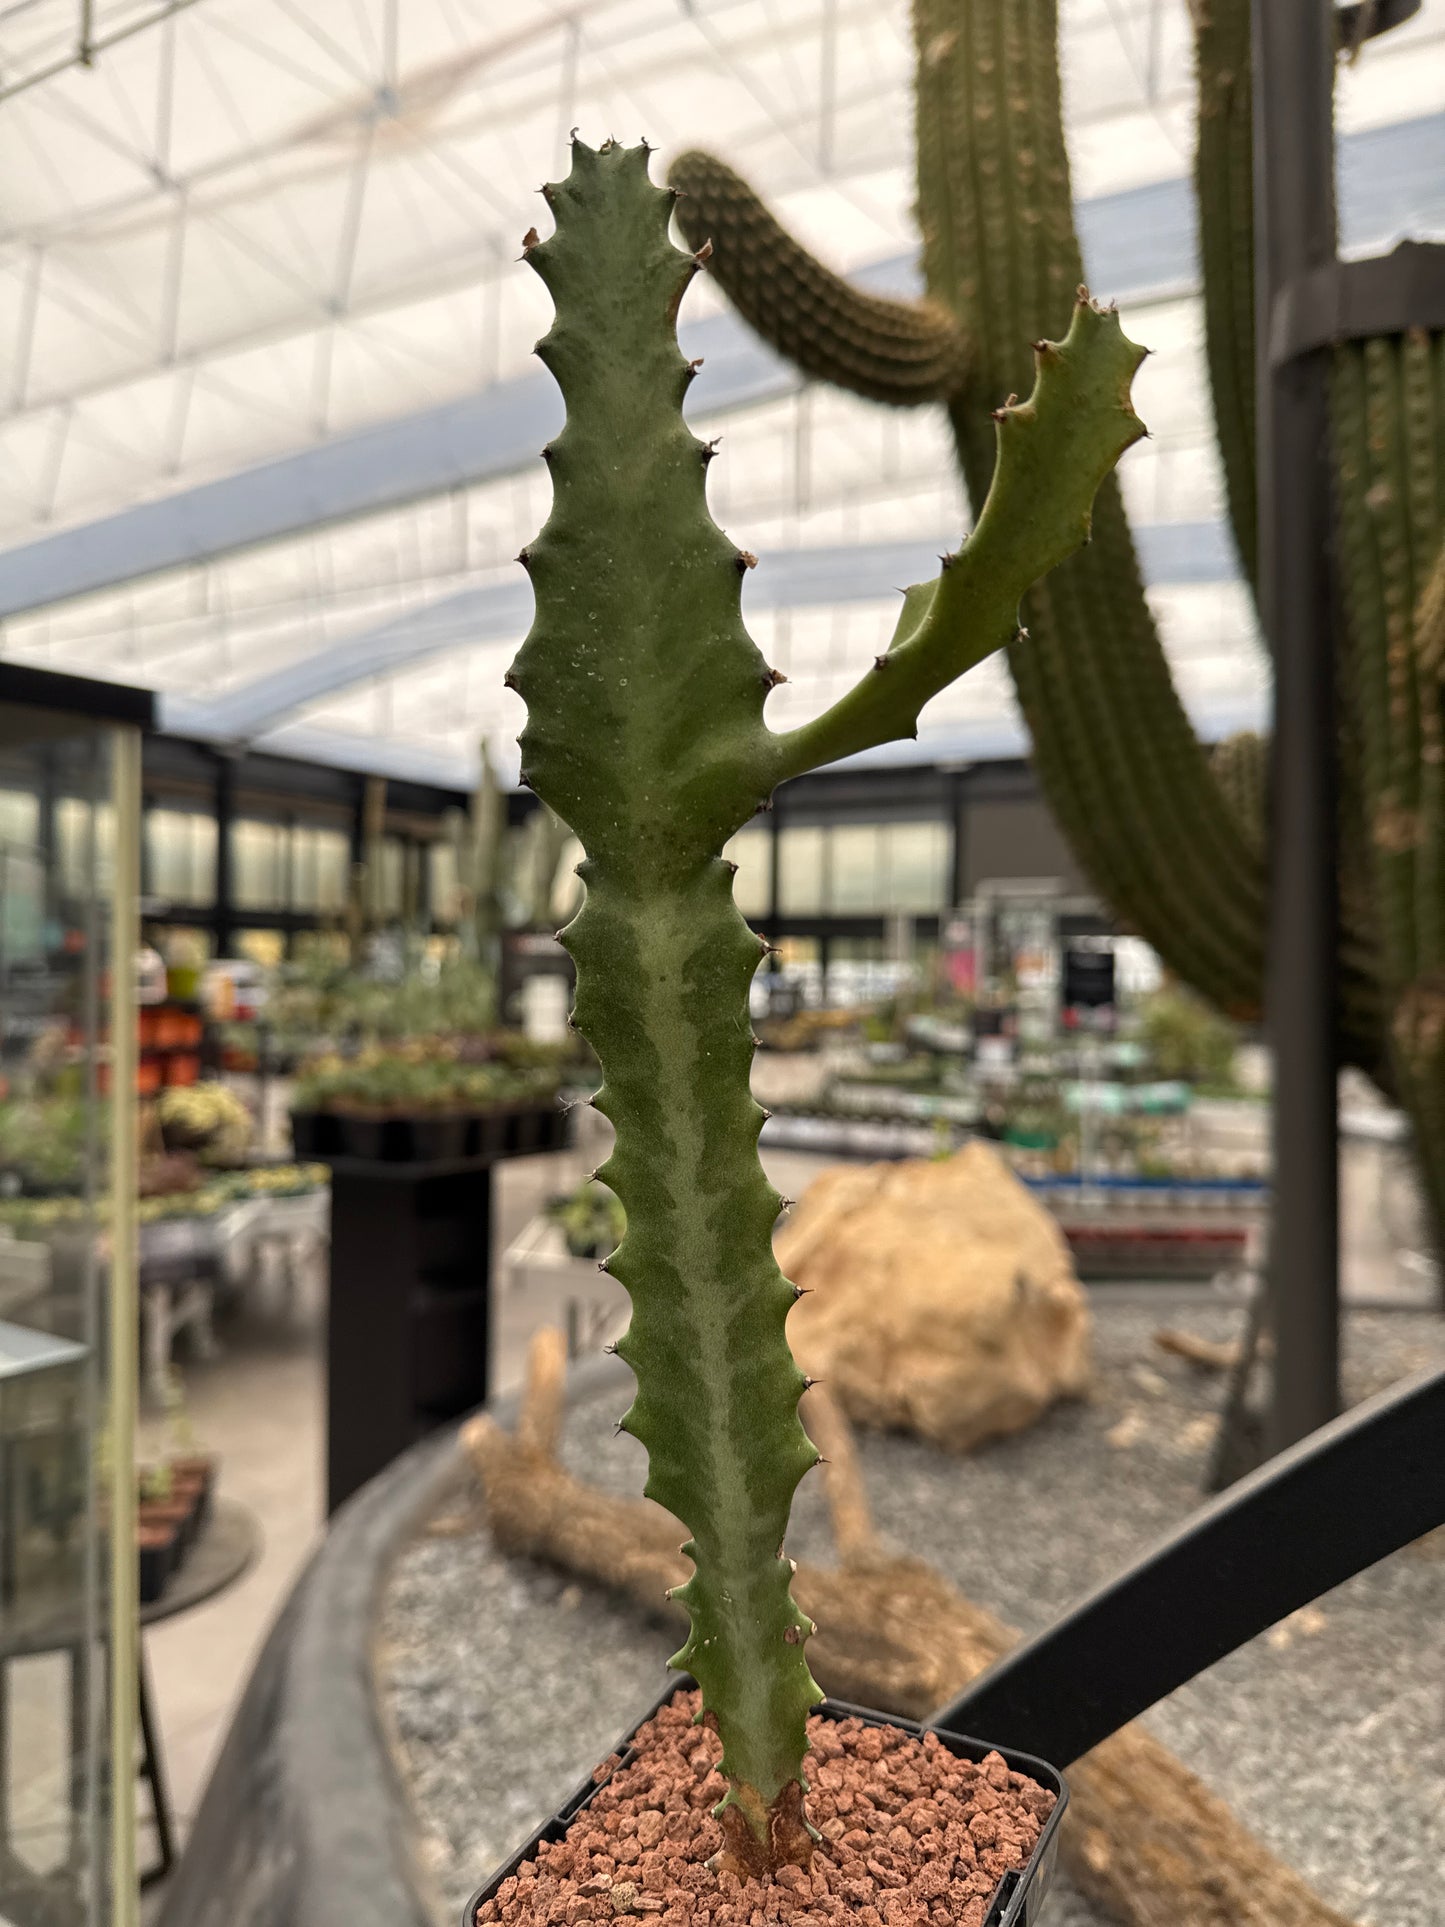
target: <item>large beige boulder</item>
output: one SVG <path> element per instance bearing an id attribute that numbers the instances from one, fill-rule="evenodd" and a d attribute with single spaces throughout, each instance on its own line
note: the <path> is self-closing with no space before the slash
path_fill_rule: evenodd
<path id="1" fill-rule="evenodd" d="M 777 1255 L 785 1274 L 808 1292 L 789 1317 L 789 1336 L 802 1369 L 827 1383 L 853 1420 L 873 1427 L 914 1431 L 945 1448 L 959 1451 L 1028 1426 L 1057 1399 L 1083 1393 L 1089 1377 L 1090 1314 L 1064 1239 L 1055 1222 L 989 1146 L 975 1141 L 947 1160 L 833 1167 L 815 1180 L 778 1236 Z"/>

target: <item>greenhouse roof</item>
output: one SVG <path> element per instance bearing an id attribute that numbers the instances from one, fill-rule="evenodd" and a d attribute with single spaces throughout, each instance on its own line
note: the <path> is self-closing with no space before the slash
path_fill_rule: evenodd
<path id="1" fill-rule="evenodd" d="M 483 735 L 507 758 L 522 713 L 500 676 L 529 619 L 530 591 L 511 557 L 545 516 L 548 483 L 536 455 L 561 407 L 529 350 L 548 313 L 542 287 L 515 264 L 539 180 L 564 168 L 567 130 L 712 147 L 739 168 L 831 263 L 880 288 L 916 285 L 907 0 L 383 0 L 0 0 L 0 166 L 10 187 L 0 259 L 0 331 L 10 344 L 0 423 L 0 654 L 25 663 L 155 686 L 171 729 L 374 770 L 467 784 Z M 1072 157 L 1089 280 L 1156 351 L 1140 378 L 1139 404 L 1155 433 L 1123 465 L 1151 598 L 1195 722 L 1210 737 L 1266 720 L 1267 677 L 1225 526 L 1203 368 L 1190 189 L 1192 94 L 1187 0 L 1061 0 Z M 965 508 L 941 412 L 898 413 L 801 383 L 699 282 L 683 314 L 689 352 L 706 357 L 690 403 L 696 426 L 727 435 L 712 480 L 714 513 L 763 558 L 746 590 L 753 633 L 791 680 L 773 699 L 781 723 L 831 698 L 891 627 L 892 593 L 956 539 Z M 1375 251 L 1403 235 L 1445 238 L 1445 0 L 1428 0 L 1413 22 L 1369 47 L 1341 81 L 1340 189 L 1345 250 Z M 1016 753 L 1023 743 L 1005 672 L 995 663 L 931 704 L 912 758 Z"/>

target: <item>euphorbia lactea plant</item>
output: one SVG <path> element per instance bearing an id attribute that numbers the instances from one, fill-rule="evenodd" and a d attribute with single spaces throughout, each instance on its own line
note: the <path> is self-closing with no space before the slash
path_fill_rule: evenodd
<path id="1" fill-rule="evenodd" d="M 584 907 L 561 935 L 578 969 L 574 1023 L 595 1048 L 605 1080 L 594 1102 L 615 1126 L 615 1148 L 600 1173 L 626 1207 L 626 1236 L 607 1264 L 631 1296 L 632 1322 L 617 1349 L 636 1375 L 636 1396 L 622 1424 L 648 1451 L 647 1493 L 684 1523 L 693 1574 L 681 1592 L 692 1630 L 675 1663 L 693 1674 L 722 1740 L 724 1864 L 755 1874 L 810 1857 L 804 1774 L 807 1712 L 821 1697 L 804 1657 L 811 1625 L 793 1602 L 784 1543 L 793 1491 L 816 1457 L 796 1409 L 806 1383 L 789 1350 L 785 1322 L 797 1294 L 774 1263 L 771 1236 L 781 1201 L 758 1162 L 761 1111 L 750 1092 L 749 984 L 766 947 L 736 909 L 725 844 L 787 778 L 915 732 L 925 702 L 1016 634 L 1019 601 L 1032 582 L 1088 539 L 1091 502 L 1102 478 L 1143 430 L 1128 395 L 1142 351 L 1082 292 L 1064 341 L 1037 343 L 1034 393 L 999 407 L 997 472 L 975 529 L 934 580 L 906 590 L 895 635 L 850 691 L 813 722 L 775 733 L 763 713 L 777 676 L 751 641 L 740 615 L 740 579 L 753 562 L 711 520 L 704 483 L 711 451 L 683 422 L 682 403 L 697 370 L 678 350 L 678 303 L 708 252 L 681 253 L 668 238 L 673 195 L 650 182 L 647 148 L 574 144 L 568 179 L 543 190 L 556 230 L 523 246 L 554 300 L 555 320 L 536 350 L 563 390 L 567 425 L 545 452 L 555 493 L 546 526 L 521 557 L 535 587 L 535 621 L 507 679 L 527 703 L 522 779 L 570 825 L 583 846 Z"/>

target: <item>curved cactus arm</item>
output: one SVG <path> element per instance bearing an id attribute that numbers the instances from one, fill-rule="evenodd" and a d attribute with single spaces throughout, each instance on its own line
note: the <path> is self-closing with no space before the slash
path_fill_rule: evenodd
<path id="1" fill-rule="evenodd" d="M 784 778 L 898 738 L 916 736 L 919 712 L 929 699 L 1016 636 L 1020 601 L 1035 582 L 1089 540 L 1093 497 L 1124 451 L 1146 432 L 1130 401 L 1131 379 L 1147 351 L 1126 340 L 1116 312 L 1102 309 L 1081 288 L 1068 333 L 1062 342 L 1036 342 L 1034 392 L 1021 404 L 1013 397 L 995 412 L 997 453 L 991 486 L 975 529 L 935 581 L 909 588 L 891 646 L 859 683 L 819 718 L 777 739 L 778 775 Z"/>
<path id="2" fill-rule="evenodd" d="M 669 181 L 682 197 L 677 210 L 680 227 L 692 247 L 712 246 L 711 268 L 736 307 L 760 336 L 803 373 L 869 398 L 901 407 L 945 399 L 962 388 L 970 364 L 966 337 L 946 309 L 931 301 L 908 302 L 867 294 L 824 266 L 776 220 L 748 183 L 722 161 L 694 149 L 677 156 L 669 170 Z"/>
<path id="3" fill-rule="evenodd" d="M 605 1081 L 593 1102 L 615 1125 L 615 1148 L 600 1173 L 626 1209 L 626 1237 L 606 1265 L 630 1293 L 632 1320 L 617 1349 L 636 1374 L 636 1398 L 621 1423 L 648 1451 L 647 1492 L 685 1524 L 693 1574 L 682 1593 L 693 1631 L 677 1662 L 695 1675 L 721 1735 L 728 1792 L 721 1814 L 732 1864 L 755 1869 L 807 1857 L 811 1843 L 802 1814 L 806 1713 L 819 1698 L 803 1652 L 810 1625 L 792 1600 L 783 1542 L 796 1483 L 817 1458 L 796 1413 L 804 1381 L 790 1353 L 784 1323 L 796 1295 L 774 1262 L 770 1235 L 781 1201 L 763 1174 L 755 1146 L 763 1115 L 750 1093 L 749 983 L 766 947 L 740 917 L 722 847 L 769 792 L 772 736 L 762 718 L 771 677 L 740 619 L 741 554 L 710 519 L 705 498 L 706 453 L 680 412 L 692 372 L 675 340 L 677 305 L 698 264 L 667 238 L 674 197 L 649 181 L 646 149 L 574 146 L 568 179 L 545 189 L 556 232 L 524 249 L 554 299 L 555 321 L 537 349 L 566 399 L 566 426 L 547 451 L 554 501 L 546 525 L 522 556 L 535 588 L 535 620 L 508 678 L 529 708 L 521 743 L 525 779 L 582 840 L 585 905 L 561 935 L 578 968 L 574 1023 L 596 1049 Z"/>
<path id="4" fill-rule="evenodd" d="M 1208 0 L 1194 9 L 1198 124 L 1194 171 L 1198 211 L 1208 369 L 1231 523 L 1247 581 L 1257 583 L 1258 519 L 1255 449 L 1255 343 L 1253 183 L 1253 114 L 1251 68 L 1251 0 Z"/>

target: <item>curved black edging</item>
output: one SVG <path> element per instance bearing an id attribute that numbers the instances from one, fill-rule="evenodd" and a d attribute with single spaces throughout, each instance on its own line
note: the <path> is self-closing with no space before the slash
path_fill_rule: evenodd
<path id="1" fill-rule="evenodd" d="M 155 1927 L 435 1927 L 440 1907 L 414 1857 L 412 1818 L 382 1723 L 372 1669 L 373 1637 L 381 1594 L 392 1561 L 462 1469 L 455 1426 L 414 1446 L 340 1508 L 269 1635 L 250 1677 L 177 1868 L 166 1885 Z M 568 1397 L 582 1398 L 623 1374 L 615 1360 L 604 1358 L 573 1368 Z M 491 1407 L 500 1421 L 510 1425 L 517 1400 L 509 1396 Z"/>

